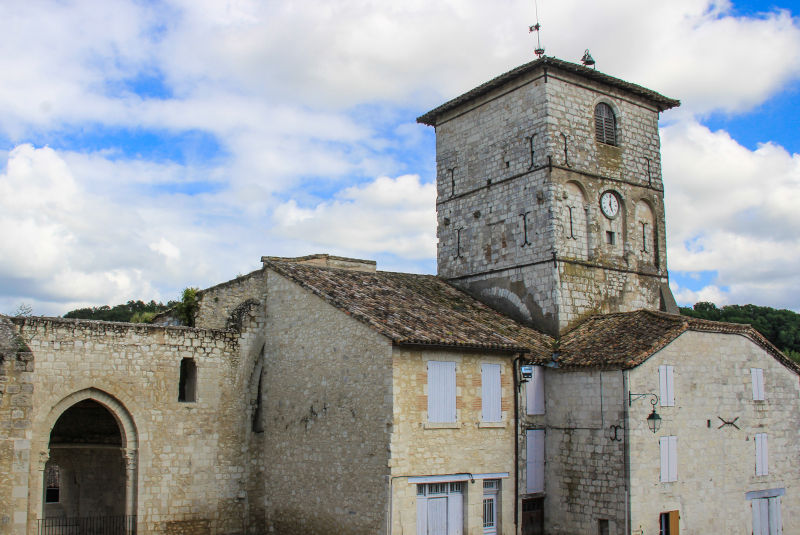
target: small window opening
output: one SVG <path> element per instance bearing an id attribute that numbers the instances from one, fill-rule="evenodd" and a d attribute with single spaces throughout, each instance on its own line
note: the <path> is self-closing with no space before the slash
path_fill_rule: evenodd
<path id="1" fill-rule="evenodd" d="M 179 392 L 179 402 L 196 402 L 196 397 L 197 371 L 194 359 L 190 358 L 183 358 L 180 367 Z"/>
<path id="2" fill-rule="evenodd" d="M 60 503 L 60 468 L 56 465 L 52 464 L 47 467 L 46 476 L 45 503 Z"/>
<path id="3" fill-rule="evenodd" d="M 612 245 L 616 244 L 615 243 L 615 233 L 612 231 L 606 231 L 606 240 L 607 244 Z"/>
<path id="4" fill-rule="evenodd" d="M 258 391 L 257 392 L 255 409 L 253 414 L 252 427 L 252 432 L 260 433 L 264 431 L 263 418 L 263 407 L 262 390 L 263 370 L 259 377 L 258 385 L 257 387 Z"/>
<path id="5" fill-rule="evenodd" d="M 612 109 L 607 103 L 599 103 L 595 109 L 595 118 L 596 138 L 600 143 L 617 146 L 616 127 L 616 119 Z"/>
<path id="6" fill-rule="evenodd" d="M 598 519 L 598 535 L 609 535 L 609 520 L 607 519 Z"/>
<path id="7" fill-rule="evenodd" d="M 647 223 L 643 222 L 641 222 L 642 232 L 642 252 L 646 252 L 644 253 L 650 252 L 648 251 L 647 234 Z"/>

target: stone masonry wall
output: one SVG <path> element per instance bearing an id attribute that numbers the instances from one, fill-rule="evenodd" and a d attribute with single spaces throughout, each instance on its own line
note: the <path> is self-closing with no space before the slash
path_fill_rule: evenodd
<path id="1" fill-rule="evenodd" d="M 514 437 L 515 429 L 513 399 L 512 357 L 461 351 L 441 351 L 395 348 L 393 357 L 394 411 L 391 446 L 392 504 L 392 533 L 416 533 L 417 519 L 416 484 L 409 482 L 410 476 L 433 476 L 458 474 L 509 473 L 508 477 L 501 480 L 499 533 L 514 533 Z M 444 424 L 428 423 L 427 404 L 427 362 L 432 360 L 456 362 L 456 396 L 457 422 Z M 501 364 L 501 399 L 502 421 L 498 423 L 481 423 L 481 367 L 483 363 Z M 483 487 L 480 479 L 465 483 L 464 505 L 465 535 L 483 535 L 482 512 Z"/>
<path id="2" fill-rule="evenodd" d="M 553 334 L 563 331 L 588 314 L 660 307 L 660 293 L 666 286 L 666 248 L 657 110 L 643 100 L 618 89 L 555 70 L 544 76 L 542 72 L 534 72 L 447 114 L 437 122 L 437 197 L 438 274 L 503 312 Z M 605 145 L 594 140 L 594 108 L 600 101 L 610 104 L 617 116 L 618 146 Z M 611 221 L 600 213 L 599 196 L 605 191 L 613 190 L 621 201 L 621 214 Z M 587 286 L 596 291 L 592 300 L 582 299 Z M 608 245 L 606 232 L 615 232 L 615 242 Z"/>
<path id="3" fill-rule="evenodd" d="M 30 460 L 31 419 L 33 415 L 32 404 L 34 361 L 29 349 L 18 336 L 9 319 L 0 316 L 0 535 L 21 535 L 25 533 L 27 517 L 27 495 Z"/>
<path id="4" fill-rule="evenodd" d="M 630 391 L 659 393 L 658 365 L 673 365 L 675 406 L 656 406 L 663 423 L 655 436 L 646 428 L 645 419 L 651 408 L 649 402 L 635 401 L 630 410 L 630 449 L 632 533 L 638 535 L 659 535 L 659 513 L 679 510 L 681 533 L 752 533 L 752 503 L 744 497 L 747 492 L 778 488 L 786 489 L 781 501 L 783 533 L 800 533 L 800 459 L 797 454 L 800 431 L 797 415 L 800 411 L 800 385 L 796 374 L 746 337 L 730 334 L 687 332 L 638 367 L 629 371 Z M 677 482 L 660 483 L 659 437 L 677 436 Z M 757 432 L 768 435 L 768 476 L 755 476 L 756 453 L 754 436 Z M 765 401 L 753 401 L 751 368 L 763 369 Z M 723 420 L 736 425 L 725 425 Z"/>
<path id="5" fill-rule="evenodd" d="M 38 366 L 32 378 L 34 388 L 32 426 L 30 433 L 32 455 L 39 461 L 30 463 L 28 533 L 34 533 L 35 520 L 41 516 L 42 476 L 47 454 L 50 431 L 60 414 L 79 399 L 95 399 L 111 410 L 128 431 L 123 440 L 129 470 L 136 469 L 137 493 L 135 510 L 139 520 L 139 533 L 182 533 L 181 522 L 208 527 L 191 533 L 241 533 L 245 503 L 245 468 L 242 453 L 248 410 L 241 393 L 245 376 L 249 381 L 250 370 L 242 370 L 252 358 L 252 345 L 259 345 L 256 334 L 260 321 L 256 310 L 247 315 L 245 325 L 251 330 L 243 333 L 171 327 L 41 318 L 13 319 L 17 329 L 33 353 Z M 197 366 L 197 397 L 195 402 L 178 402 L 179 365 L 182 358 L 193 358 Z M 125 501 L 126 489 L 115 489 L 121 501 Z"/>
<path id="6" fill-rule="evenodd" d="M 249 299 L 254 299 L 262 303 L 264 302 L 265 284 L 264 270 L 258 270 L 248 274 L 200 291 L 199 308 L 195 320 L 196 327 L 211 329 L 225 329 L 229 327 L 228 321 L 231 316 L 241 304 Z"/>
<path id="7" fill-rule="evenodd" d="M 263 381 L 265 446 L 267 462 L 265 484 L 267 499 L 267 528 L 276 533 L 335 534 L 386 534 L 389 478 L 389 442 L 392 425 L 392 347 L 390 341 L 313 294 L 273 272 L 267 271 L 267 323 Z"/>
<path id="8" fill-rule="evenodd" d="M 546 412 L 544 416 L 527 417 L 532 425 L 545 428 L 545 519 L 546 533 L 553 535 L 566 535 L 578 533 L 597 533 L 599 519 L 609 520 L 610 534 L 623 534 L 625 527 L 625 495 L 623 427 L 618 427 L 616 435 L 611 426 L 624 426 L 623 384 L 622 371 L 563 371 L 555 369 L 545 369 L 545 386 Z"/>

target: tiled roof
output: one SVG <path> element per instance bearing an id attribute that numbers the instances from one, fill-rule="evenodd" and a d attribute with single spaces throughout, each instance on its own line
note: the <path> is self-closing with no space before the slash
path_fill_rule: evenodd
<path id="1" fill-rule="evenodd" d="M 591 317 L 563 336 L 560 342 L 559 355 L 556 360 L 560 367 L 583 367 L 625 369 L 635 367 L 686 331 L 699 331 L 742 335 L 749 338 L 793 371 L 800 374 L 800 367 L 784 355 L 750 325 L 718 322 L 653 311 L 640 310 L 633 312 L 600 315 Z"/>
<path id="2" fill-rule="evenodd" d="M 552 351 L 552 339 L 536 330 L 524 326 L 499 313 L 435 276 L 377 271 L 369 272 L 311 266 L 265 259 L 264 263 L 266 267 L 298 284 L 400 345 L 448 346 L 479 349 L 527 352 L 529 358 L 539 361 L 548 360 Z"/>
<path id="3" fill-rule="evenodd" d="M 438 117 L 454 108 L 481 96 L 515 79 L 539 68 L 554 67 L 627 91 L 650 101 L 661 111 L 679 106 L 681 101 L 665 96 L 646 88 L 605 74 L 594 69 L 555 58 L 546 56 L 511 70 L 457 97 L 417 118 L 417 122 L 432 126 L 436 124 Z"/>

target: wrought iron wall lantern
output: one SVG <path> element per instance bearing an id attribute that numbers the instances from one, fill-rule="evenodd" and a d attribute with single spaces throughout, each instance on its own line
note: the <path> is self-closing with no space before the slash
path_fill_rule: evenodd
<path id="1" fill-rule="evenodd" d="M 648 416 L 646 420 L 649 428 L 654 434 L 659 430 L 661 423 L 661 416 L 657 413 L 655 408 L 659 401 L 659 399 L 657 395 L 653 393 L 649 393 L 637 394 L 629 392 L 629 406 L 631 406 L 633 401 L 646 396 L 651 396 L 652 411 Z"/>

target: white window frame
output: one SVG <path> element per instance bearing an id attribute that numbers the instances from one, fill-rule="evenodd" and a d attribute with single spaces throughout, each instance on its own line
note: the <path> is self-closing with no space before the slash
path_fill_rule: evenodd
<path id="1" fill-rule="evenodd" d="M 768 465 L 768 437 L 766 433 L 756 433 L 754 438 L 756 462 L 755 471 L 755 476 L 765 476 L 769 474 Z"/>
<path id="2" fill-rule="evenodd" d="M 464 522 L 464 494 L 466 490 L 466 481 L 455 481 L 451 482 L 427 483 L 417 484 L 417 535 L 428 535 L 428 500 L 446 498 L 446 529 L 447 535 L 462 535 Z"/>
<path id="3" fill-rule="evenodd" d="M 659 372 L 660 396 L 660 404 L 662 407 L 673 406 L 675 405 L 674 380 L 674 366 L 670 365 L 659 365 Z"/>
<path id="4" fill-rule="evenodd" d="M 427 394 L 428 404 L 428 421 L 434 423 L 453 423 L 457 421 L 456 402 L 456 363 L 449 361 L 428 361 L 427 365 L 428 375 L 428 390 Z"/>
<path id="5" fill-rule="evenodd" d="M 483 482 L 483 513 L 482 517 L 483 525 L 483 533 L 486 535 L 495 535 L 499 533 L 500 505 L 499 495 L 500 495 L 501 479 L 485 479 Z M 487 522 L 487 513 L 493 517 Z"/>
<path id="6" fill-rule="evenodd" d="M 764 401 L 765 399 L 764 382 L 763 369 L 759 368 L 750 368 L 752 383 L 753 401 Z"/>
<path id="7" fill-rule="evenodd" d="M 481 385 L 482 407 L 482 422 L 502 422 L 501 391 L 501 364 L 483 363 L 481 366 Z"/>
<path id="8" fill-rule="evenodd" d="M 545 486 L 544 476 L 545 464 L 545 431 L 542 429 L 530 429 L 526 431 L 526 493 L 535 493 L 544 492 Z"/>
<path id="9" fill-rule="evenodd" d="M 659 438 L 660 460 L 661 458 L 660 469 L 660 481 L 663 483 L 677 481 L 677 436 L 665 436 Z"/>
<path id="10" fill-rule="evenodd" d="M 526 411 L 528 415 L 545 415 L 544 377 L 544 368 L 541 366 L 532 366 L 532 376 L 526 384 Z"/>

